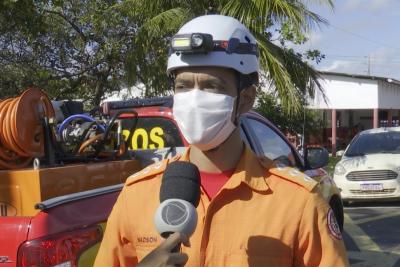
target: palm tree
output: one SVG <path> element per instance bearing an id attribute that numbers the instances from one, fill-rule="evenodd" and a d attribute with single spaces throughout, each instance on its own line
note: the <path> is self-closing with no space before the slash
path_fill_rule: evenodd
<path id="1" fill-rule="evenodd" d="M 278 28 L 285 24 L 289 24 L 297 32 L 306 33 L 322 23 L 327 23 L 323 18 L 309 10 L 306 4 L 313 2 L 333 8 L 332 0 L 217 0 L 213 1 L 201 0 L 192 1 L 186 0 L 128 0 L 115 7 L 127 11 L 128 16 L 136 21 L 138 33 L 127 57 L 127 66 L 128 79 L 131 84 L 144 83 L 147 89 L 146 96 L 164 93 L 169 90 L 168 79 L 165 74 L 168 42 L 170 37 L 186 22 L 199 15 L 214 13 L 235 17 L 252 31 L 258 42 L 260 53 L 260 61 L 264 76 L 277 93 L 283 108 L 289 114 L 300 112 L 305 95 L 313 96 L 315 89 L 323 90 L 318 80 L 318 72 L 291 50 L 275 44 L 271 40 L 271 32 L 273 28 Z"/>

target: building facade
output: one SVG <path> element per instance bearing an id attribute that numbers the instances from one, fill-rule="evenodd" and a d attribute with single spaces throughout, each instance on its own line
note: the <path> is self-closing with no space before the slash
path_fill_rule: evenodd
<path id="1" fill-rule="evenodd" d="M 314 99 L 309 99 L 308 109 L 320 110 L 321 115 L 326 123 L 326 127 L 318 138 L 316 136 L 312 142 L 321 144 L 330 148 L 334 156 L 337 150 L 341 150 L 345 148 L 353 137 L 360 131 L 373 128 L 399 126 L 400 110 L 400 81 L 389 78 L 364 75 L 355 75 L 342 73 L 328 72 L 321 72 L 322 79 L 320 80 L 325 92 L 316 91 Z"/>

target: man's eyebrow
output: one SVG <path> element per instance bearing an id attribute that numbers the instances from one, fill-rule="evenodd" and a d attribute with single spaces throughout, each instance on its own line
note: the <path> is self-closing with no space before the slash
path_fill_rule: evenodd
<path id="1" fill-rule="evenodd" d="M 175 80 L 175 82 L 188 83 L 190 83 L 192 80 L 189 78 L 181 77 L 177 77 Z"/>
<path id="2" fill-rule="evenodd" d="M 213 76 L 215 77 L 208 77 L 202 82 L 213 83 L 219 84 L 223 85 L 228 83 L 227 82 L 223 77 L 217 76 Z M 177 77 L 175 80 L 176 83 L 191 83 L 193 82 L 191 77 Z"/>
<path id="3" fill-rule="evenodd" d="M 210 83 L 214 83 L 223 85 L 227 84 L 226 80 L 222 77 L 211 77 L 206 80 L 206 81 Z"/>

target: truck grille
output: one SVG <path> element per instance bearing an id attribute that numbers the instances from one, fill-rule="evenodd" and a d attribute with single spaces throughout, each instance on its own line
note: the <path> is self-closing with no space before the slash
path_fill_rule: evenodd
<path id="1" fill-rule="evenodd" d="M 372 191 L 356 190 L 349 190 L 351 193 L 356 194 L 372 195 L 381 194 L 390 194 L 394 193 L 396 189 L 395 188 L 391 188 L 389 189 L 378 190 Z"/>
<path id="2" fill-rule="evenodd" d="M 351 172 L 346 175 L 347 180 L 354 181 L 366 181 L 385 180 L 396 179 L 398 175 L 397 173 L 391 170 L 373 170 L 369 171 L 355 171 Z"/>

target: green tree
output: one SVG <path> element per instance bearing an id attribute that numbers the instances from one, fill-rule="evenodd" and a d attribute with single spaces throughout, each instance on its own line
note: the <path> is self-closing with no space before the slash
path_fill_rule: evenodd
<path id="1" fill-rule="evenodd" d="M 257 39 L 260 50 L 260 59 L 265 81 L 273 81 L 269 85 L 277 91 L 283 111 L 289 114 L 299 113 L 303 109 L 301 100 L 304 95 L 314 96 L 315 87 L 321 89 L 318 79 L 318 73 L 308 64 L 304 60 L 304 56 L 318 62 L 323 56 L 317 51 L 309 51 L 304 55 L 297 53 L 284 45 L 285 40 L 300 43 L 304 42 L 304 36 L 315 26 L 327 21 L 309 10 L 306 3 L 314 2 L 334 7 L 331 0 L 306 1 L 294 0 L 225 0 L 209 1 L 205 0 L 193 1 L 177 0 L 151 1 L 129 0 L 118 5 L 118 9 L 131 10 L 127 15 L 135 17 L 142 16 L 146 18 L 144 23 L 138 30 L 138 34 L 130 49 L 127 65 L 130 85 L 141 82 L 146 85 L 148 95 L 163 93 L 169 88 L 168 79 L 164 76 L 167 56 L 167 48 L 170 38 L 184 23 L 197 16 L 205 14 L 216 13 L 235 17 L 247 26 L 254 34 Z M 272 39 L 276 34 L 281 42 L 281 46 L 274 43 Z"/>
<path id="2" fill-rule="evenodd" d="M 259 97 L 257 102 L 255 108 L 258 112 L 267 118 L 279 128 L 283 132 L 289 132 L 299 134 L 305 134 L 306 139 L 311 135 L 319 135 L 325 124 L 321 115 L 318 111 L 310 110 L 305 108 L 305 99 L 303 98 L 301 99 L 302 107 L 300 111 L 294 114 L 289 114 L 285 113 L 281 105 L 277 99 L 276 93 L 270 92 L 264 92 L 260 90 L 259 93 L 260 97 Z"/>
<path id="3" fill-rule="evenodd" d="M 0 86 L 2 95 L 15 95 L 28 86 L 34 85 L 45 89 L 52 98 L 78 98 L 90 100 L 92 105 L 98 105 L 105 93 L 119 90 L 125 86 L 125 58 L 129 45 L 134 37 L 137 25 L 127 20 L 125 16 L 112 8 L 118 1 L 83 0 L 79 1 L 35 1 L 23 0 L 2 2 L 3 8 L 0 14 L 0 46 Z M 28 17 L 28 23 L 21 18 Z M 13 17 L 13 13 L 19 16 Z M 131 16 L 132 21 L 136 20 Z"/>

